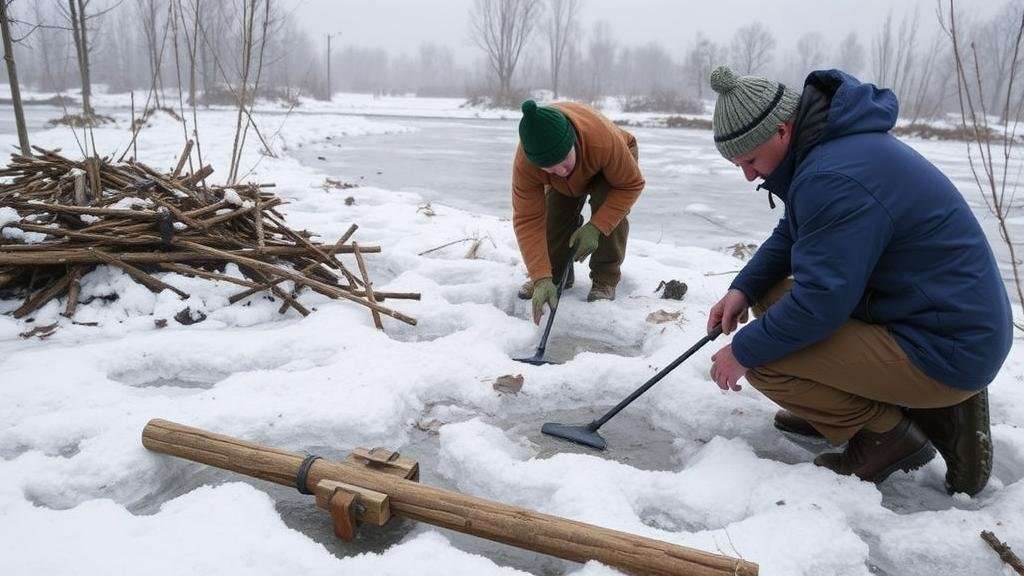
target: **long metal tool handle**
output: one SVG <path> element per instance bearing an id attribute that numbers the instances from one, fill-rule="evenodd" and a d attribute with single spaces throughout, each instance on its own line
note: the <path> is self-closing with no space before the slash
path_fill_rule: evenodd
<path id="1" fill-rule="evenodd" d="M 709 342 L 717 338 L 723 331 L 720 323 L 708 334 L 697 343 L 667 366 L 660 371 L 653 377 L 599 419 L 592 421 L 588 426 L 589 431 L 595 431 L 605 424 L 606 422 L 652 387 L 666 375 L 677 367 L 703 346 Z"/>
<path id="2" fill-rule="evenodd" d="M 576 252 L 576 248 L 572 246 L 569 251 L 569 255 L 561 276 L 557 289 L 557 301 L 555 307 L 551 309 L 542 338 L 538 346 L 535 357 L 539 358 L 544 356 L 547 341 L 552 326 L 556 311 L 561 302 L 561 296 L 573 265 Z"/>

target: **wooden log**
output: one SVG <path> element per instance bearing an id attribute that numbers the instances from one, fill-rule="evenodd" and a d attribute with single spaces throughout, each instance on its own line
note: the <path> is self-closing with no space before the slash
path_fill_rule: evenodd
<path id="1" fill-rule="evenodd" d="M 102 186 L 99 168 L 99 158 L 95 157 L 85 158 L 84 163 L 88 174 L 92 194 L 92 198 L 100 198 L 102 194 Z"/>
<path id="2" fill-rule="evenodd" d="M 377 304 L 377 300 L 372 289 L 372 285 L 363 259 L 357 243 L 353 242 L 353 251 L 365 288 L 366 297 L 369 302 L 373 304 Z M 379 313 L 371 309 L 372 316 L 375 327 L 379 330 L 383 330 L 383 325 Z"/>
<path id="3" fill-rule="evenodd" d="M 151 290 L 158 293 L 163 290 L 170 290 L 179 295 L 181 299 L 185 299 L 190 298 L 188 294 L 175 287 L 170 285 L 131 265 L 126 263 L 114 256 L 100 250 L 95 250 L 90 248 L 89 250 L 95 253 L 107 263 L 119 267 L 138 282 L 144 285 Z"/>
<path id="4" fill-rule="evenodd" d="M 305 248 L 290 246 L 268 246 L 262 255 L 251 249 L 206 251 L 188 250 L 161 252 L 135 252 L 111 253 L 124 262 L 149 264 L 164 262 L 178 262 L 190 260 L 203 261 L 232 261 L 240 257 L 293 256 L 301 256 L 309 253 Z M 73 264 L 99 264 L 107 261 L 86 249 L 70 249 L 65 246 L 59 250 L 7 251 L 7 247 L 0 248 L 0 266 L 19 266 Z M 368 251 L 361 247 L 361 251 Z"/>
<path id="5" fill-rule="evenodd" d="M 11 223 L 6 227 L 17 228 L 26 231 L 41 233 L 56 237 L 65 237 L 78 240 L 109 244 L 136 245 L 158 244 L 161 240 L 155 236 L 137 236 L 133 237 L 123 236 L 86 233 L 79 231 L 63 229 L 24 223 Z"/>
<path id="6" fill-rule="evenodd" d="M 180 181 L 181 186 L 188 188 L 202 181 L 213 173 L 214 169 L 209 164 L 192 175 Z"/>
<path id="7" fill-rule="evenodd" d="M 378 302 L 382 302 L 388 299 L 396 299 L 421 300 L 421 293 L 401 292 L 396 292 L 374 291 L 373 294 Z M 366 291 L 355 290 L 350 293 L 355 296 L 366 297 Z"/>
<path id="8" fill-rule="evenodd" d="M 21 271 L 13 268 L 5 268 L 0 270 L 0 288 L 1 288 L 21 277 Z"/>
<path id="9" fill-rule="evenodd" d="M 255 226 L 257 238 L 257 249 L 261 254 L 264 250 L 266 245 L 265 240 L 265 236 L 263 222 L 263 207 L 260 193 L 258 189 L 253 189 L 254 194 L 255 212 Z"/>
<path id="10" fill-rule="evenodd" d="M 189 157 L 189 156 L 194 144 L 194 140 L 189 139 L 186 143 L 185 147 L 171 175 L 171 179 L 176 179 L 179 175 Z"/>
<path id="11" fill-rule="evenodd" d="M 537 512 L 422 484 L 355 465 L 316 459 L 309 468 L 304 488 L 309 493 L 315 493 L 319 483 L 324 480 L 346 483 L 388 495 L 392 514 L 581 563 L 595 560 L 631 574 L 666 576 L 756 576 L 759 568 L 754 563 Z M 142 443 L 148 449 L 244 474 L 286 486 L 295 486 L 304 455 L 198 429 L 155 418 L 142 431 Z"/>
<path id="12" fill-rule="evenodd" d="M 69 286 L 69 274 L 64 274 L 46 288 L 41 290 L 34 295 L 30 295 L 22 305 L 13 312 L 14 317 L 19 319 L 27 315 L 41 307 L 54 298 L 60 295 Z M 31 293 L 31 286 L 28 291 Z"/>
<path id="13" fill-rule="evenodd" d="M 86 214 L 98 216 L 119 216 L 127 218 L 152 220 L 156 220 L 156 212 L 148 210 L 133 210 L 101 208 L 82 206 L 77 206 L 48 203 L 13 203 L 10 205 L 23 209 L 58 213 L 62 212 L 74 214 Z"/>
<path id="14" fill-rule="evenodd" d="M 349 292 L 304 276 L 299 272 L 283 268 L 244 256 L 230 256 L 228 253 L 193 242 L 178 240 L 176 244 L 194 251 L 220 257 L 220 259 L 229 260 L 270 275 L 284 277 L 295 282 L 300 282 L 321 293 L 331 297 L 347 299 L 414 326 L 417 321 L 413 318 L 354 296 Z M 0 259 L 0 264 L 4 263 Z"/>
<path id="15" fill-rule="evenodd" d="M 261 286 L 255 282 L 226 275 L 207 271 L 180 264 L 165 262 L 158 265 L 161 269 L 189 276 L 213 280 L 222 281 L 252 288 Z"/>
<path id="16" fill-rule="evenodd" d="M 322 262 L 335 269 L 341 269 L 345 267 L 331 254 L 326 253 L 300 234 L 296 233 L 281 222 L 270 216 L 267 218 L 274 224 L 287 236 L 293 239 L 297 244 L 305 246 L 319 257 Z"/>
<path id="17" fill-rule="evenodd" d="M 253 288 L 237 294 L 233 294 L 227 300 L 232 304 L 237 302 L 264 290 L 268 290 L 273 286 L 280 284 L 286 280 L 285 278 L 278 278 L 265 285 L 258 288 Z M 327 253 L 334 256 L 355 232 L 359 227 L 354 222 Z M 301 274 L 308 274 L 319 266 L 319 261 L 314 261 L 301 270 Z M 353 286 L 357 286 L 355 278 L 346 270 L 343 264 L 340 271 L 348 278 L 348 283 Z M 353 295 L 363 296 L 366 297 L 366 294 L 357 294 L 353 292 Z M 296 284 L 295 288 L 298 289 L 300 285 Z"/>
<path id="18" fill-rule="evenodd" d="M 256 207 L 254 205 L 235 210 L 203 220 L 199 221 L 201 226 L 208 227 L 242 216 L 246 215 L 254 211 Z M 261 205 L 264 209 L 281 204 L 284 201 L 276 199 Z"/>
<path id="19" fill-rule="evenodd" d="M 82 266 L 71 266 L 69 274 L 69 285 L 67 295 L 67 299 L 64 316 L 69 318 L 73 317 L 77 307 L 81 284 Z"/>
<path id="20" fill-rule="evenodd" d="M 208 228 L 208 224 L 204 222 L 195 220 L 180 210 L 171 203 L 155 195 L 151 196 L 151 198 L 154 202 L 161 206 L 166 208 L 177 220 L 196 230 L 205 230 Z"/>
<path id="21" fill-rule="evenodd" d="M 80 171 L 75 173 L 74 184 L 74 196 L 76 204 L 83 206 L 89 202 L 86 193 L 86 174 Z"/>
<path id="22" fill-rule="evenodd" d="M 207 214 L 212 213 L 229 206 L 227 202 L 221 199 L 220 201 L 204 206 L 203 207 L 185 212 L 185 215 L 191 217 L 195 218 L 203 216 Z"/>
<path id="23" fill-rule="evenodd" d="M 307 308 L 290 295 L 283 290 L 276 286 L 271 287 L 271 293 L 280 298 L 284 301 L 284 305 L 278 310 L 278 314 L 284 314 L 289 306 L 293 308 L 303 316 L 307 316 L 311 313 Z M 243 272 L 252 277 L 257 281 L 265 285 L 269 284 L 267 277 L 258 271 L 240 264 L 239 265 Z"/>

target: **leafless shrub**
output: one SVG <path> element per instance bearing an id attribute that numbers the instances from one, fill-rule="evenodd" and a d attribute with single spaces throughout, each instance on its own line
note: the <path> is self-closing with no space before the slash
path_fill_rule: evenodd
<path id="1" fill-rule="evenodd" d="M 1008 173 L 1017 139 L 1016 135 L 1024 99 L 1014 99 L 1014 83 L 1024 30 L 1024 13 L 1020 14 L 1018 24 L 1012 33 L 1014 37 L 1011 61 L 1004 96 L 1000 98 L 1002 117 L 1008 120 L 1000 126 L 990 126 L 983 92 L 983 69 L 978 62 L 985 57 L 979 54 L 973 41 L 965 49 L 957 23 L 954 0 L 949 0 L 947 16 L 938 0 L 938 15 L 941 24 L 952 44 L 962 128 L 972 136 L 967 142 L 968 159 L 973 176 L 990 212 L 996 219 L 1000 236 L 1008 248 L 1018 301 L 1024 304 L 1024 288 L 1021 281 L 1020 266 L 1008 226 L 1016 188 L 1016 175 L 1010 177 Z M 1015 323 L 1018 329 L 1024 330 L 1024 326 Z"/>

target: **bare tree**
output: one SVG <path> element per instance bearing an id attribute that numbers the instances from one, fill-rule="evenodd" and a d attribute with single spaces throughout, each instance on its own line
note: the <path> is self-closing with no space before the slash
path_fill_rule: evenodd
<path id="1" fill-rule="evenodd" d="M 504 103 L 510 99 L 512 79 L 523 50 L 536 26 L 541 7 L 540 0 L 475 0 L 470 16 L 470 35 L 473 42 L 486 53 L 491 72 L 496 75 L 498 82 L 498 101 Z"/>
<path id="2" fill-rule="evenodd" d="M 899 95 L 913 67 L 916 48 L 919 21 L 916 8 L 913 17 L 903 19 L 899 27 L 898 38 L 894 36 L 892 13 L 888 14 L 884 24 L 877 37 L 873 47 L 874 79 L 881 86 L 890 87 Z"/>
<path id="3" fill-rule="evenodd" d="M 65 92 L 68 88 L 68 73 L 67 66 L 56 66 L 60 54 L 68 52 L 66 28 L 46 24 L 50 16 L 42 2 L 34 2 L 33 6 L 33 16 L 40 29 L 35 33 L 33 46 L 38 57 L 42 74 L 39 83 L 44 90 L 50 90 L 58 92 Z"/>
<path id="4" fill-rule="evenodd" d="M 687 54 L 685 66 L 690 83 L 695 88 L 698 100 L 703 100 L 703 93 L 714 68 L 726 60 L 726 50 L 711 40 L 698 33 L 696 41 L 694 45 Z"/>
<path id="5" fill-rule="evenodd" d="M 864 64 L 865 56 L 864 49 L 860 42 L 856 33 L 851 30 L 838 46 L 835 60 L 836 66 L 844 71 L 854 75 L 860 72 Z"/>
<path id="6" fill-rule="evenodd" d="M 962 127 L 970 137 L 967 146 L 969 163 L 977 186 L 990 211 L 996 219 L 1000 237 L 1007 246 L 1018 302 L 1024 303 L 1024 291 L 1020 270 L 1009 228 L 1016 185 L 1016 176 L 1010 176 L 1009 171 L 1017 138 L 1016 134 L 1022 109 L 1022 100 L 1014 101 L 1014 83 L 1024 31 L 1024 14 L 1020 15 L 1012 35 L 1012 56 L 1009 63 L 1010 74 L 1001 97 L 1002 116 L 1013 120 L 995 128 L 990 126 L 982 90 L 983 80 L 977 43 L 971 42 L 966 53 L 958 28 L 954 0 L 948 0 L 949 12 L 946 16 L 939 1 L 939 20 L 952 45 Z M 1024 330 L 1024 326 L 1014 323 L 1019 330 Z M 1002 157 L 996 162 L 996 153 Z"/>
<path id="7" fill-rule="evenodd" d="M 640 47 L 624 49 L 619 53 L 618 64 L 619 71 L 617 75 L 621 83 L 621 88 L 626 95 L 654 94 L 662 91 L 673 90 L 681 84 L 678 72 L 679 68 L 666 50 L 660 43 L 651 42 Z"/>
<path id="8" fill-rule="evenodd" d="M 903 17 L 896 29 L 891 12 L 887 17 L 872 46 L 873 79 L 876 84 L 893 90 L 901 103 L 901 115 L 912 123 L 922 118 L 934 117 L 940 113 L 945 91 L 945 79 L 937 71 L 937 67 L 943 56 L 943 43 L 939 37 L 933 37 L 929 46 L 919 48 L 919 29 L 920 21 L 916 8 L 912 16 Z"/>
<path id="9" fill-rule="evenodd" d="M 549 63 L 553 95 L 556 100 L 559 96 L 559 85 L 560 75 L 567 48 L 572 39 L 578 35 L 579 0 L 549 0 L 551 13 L 547 22 L 546 33 L 548 40 L 550 55 Z"/>
<path id="10" fill-rule="evenodd" d="M 18 135 L 20 148 L 23 155 L 32 155 L 24 115 L 16 66 L 13 51 L 13 42 L 9 25 L 8 8 L 9 0 L 0 0 L 0 32 L 3 42 L 5 63 L 7 68 Z"/>
<path id="11" fill-rule="evenodd" d="M 88 50 L 89 46 L 86 25 L 86 3 L 82 0 L 68 0 L 68 11 L 67 16 L 71 25 L 78 63 L 81 85 L 83 116 L 87 118 L 93 115 L 91 104 L 91 82 L 89 68 Z"/>
<path id="12" fill-rule="evenodd" d="M 610 23 L 606 21 L 596 21 L 587 47 L 586 64 L 587 77 L 586 100 L 595 103 L 610 91 L 613 78 L 614 65 L 618 49 L 617 43 L 613 37 Z"/>
<path id="13" fill-rule="evenodd" d="M 979 52 L 986 56 L 979 62 L 984 71 L 985 91 L 987 95 L 986 108 L 993 111 L 1000 110 L 1001 99 L 1005 96 L 1005 88 L 1007 80 L 1014 71 L 1009 69 L 1014 53 L 1014 32 L 1024 10 L 1024 4 L 1019 0 L 1010 0 L 989 22 L 981 24 L 974 35 Z M 1020 65 L 1019 60 L 1016 65 Z"/>
<path id="14" fill-rule="evenodd" d="M 824 35 L 819 32 L 809 32 L 801 36 L 796 42 L 797 61 L 801 75 L 808 73 L 823 66 L 828 59 L 828 52 Z"/>
<path id="15" fill-rule="evenodd" d="M 169 22 L 160 23 L 160 15 L 163 11 L 162 6 L 158 6 L 158 0 L 137 0 L 137 7 L 146 44 L 147 59 L 149 66 L 149 75 L 155 108 L 161 108 L 161 99 L 163 87 L 162 74 L 162 54 L 167 35 L 164 29 Z"/>
<path id="16" fill-rule="evenodd" d="M 234 184 L 239 167 L 244 139 L 242 127 L 249 89 L 249 80 L 251 69 L 254 42 L 256 4 L 257 0 L 246 0 L 243 5 L 243 12 L 242 73 L 240 81 L 240 95 L 238 99 L 238 110 L 236 127 L 228 178 L 228 184 Z"/>
<path id="17" fill-rule="evenodd" d="M 756 22 L 748 26 L 741 28 L 734 34 L 731 46 L 733 60 L 740 73 L 746 75 L 758 74 L 767 68 L 773 59 L 773 55 L 777 42 L 768 28 L 760 22 Z"/>

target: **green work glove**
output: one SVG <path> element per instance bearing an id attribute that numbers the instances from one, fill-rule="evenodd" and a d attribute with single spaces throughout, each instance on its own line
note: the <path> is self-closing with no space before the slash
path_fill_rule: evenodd
<path id="1" fill-rule="evenodd" d="M 570 238 L 570 245 L 576 247 L 575 258 L 576 262 L 582 262 L 597 249 L 599 240 L 601 233 L 599 229 L 590 222 L 587 223 L 575 231 Z"/>
<path id="2" fill-rule="evenodd" d="M 550 277 L 546 277 L 535 282 L 532 299 L 533 313 L 535 324 L 539 324 L 543 311 L 544 304 L 547 303 L 550 309 L 554 310 L 557 305 L 558 300 L 557 289 Z"/>

